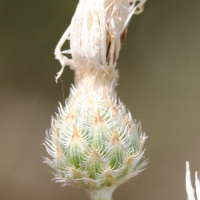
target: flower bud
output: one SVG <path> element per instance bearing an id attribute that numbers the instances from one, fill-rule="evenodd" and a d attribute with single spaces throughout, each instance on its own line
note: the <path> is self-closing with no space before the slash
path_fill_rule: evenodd
<path id="1" fill-rule="evenodd" d="M 143 145 L 146 138 L 144 133 L 142 133 L 140 125 L 132 120 L 130 113 L 126 111 L 126 110 L 122 103 L 118 104 L 116 98 L 111 95 L 110 90 L 106 89 L 105 85 L 98 86 L 98 82 L 91 82 L 86 84 L 89 87 L 82 87 L 82 85 L 78 85 L 71 90 L 71 94 L 66 103 L 65 108 L 60 105 L 59 112 L 54 120 L 53 126 L 50 131 L 44 144 L 52 159 L 45 159 L 45 161 L 53 167 L 57 172 L 57 180 L 69 184 L 83 187 L 90 192 L 94 189 L 97 190 L 107 190 L 110 188 L 115 188 L 123 182 L 136 175 L 140 172 L 145 164 L 145 162 L 139 164 L 144 152 Z M 94 91 L 92 85 L 97 85 L 98 89 Z"/>

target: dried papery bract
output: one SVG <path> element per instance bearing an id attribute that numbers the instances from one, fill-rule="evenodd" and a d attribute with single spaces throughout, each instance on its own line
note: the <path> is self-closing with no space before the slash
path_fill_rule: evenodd
<path id="1" fill-rule="evenodd" d="M 56 80 L 60 77 L 65 66 L 68 65 L 75 71 L 75 86 L 72 86 L 69 97 L 66 101 L 64 107 L 60 105 L 58 114 L 52 120 L 52 127 L 46 135 L 45 146 L 51 158 L 45 158 L 45 162 L 55 169 L 56 173 L 55 178 L 56 182 L 61 182 L 65 185 L 72 185 L 85 188 L 88 192 L 92 200 L 111 200 L 112 193 L 117 186 L 141 172 L 146 164 L 146 161 L 140 162 L 144 153 L 143 146 L 146 138 L 145 133 L 142 132 L 140 123 L 133 121 L 130 113 L 125 107 L 117 98 L 115 91 L 115 87 L 117 84 L 118 72 L 115 68 L 121 46 L 124 42 L 127 31 L 127 26 L 132 15 L 140 13 L 142 11 L 145 0 L 133 1 L 118 0 L 114 1 L 94 0 L 80 0 L 69 27 L 64 34 L 58 44 L 55 51 L 56 58 L 61 62 L 62 67 L 56 78 Z M 61 51 L 62 46 L 66 40 L 70 40 L 70 50 Z M 64 54 L 72 54 L 72 59 L 67 58 Z"/>
<path id="2" fill-rule="evenodd" d="M 112 81 L 115 81 L 117 76 L 117 71 L 115 71 L 116 62 L 118 57 L 121 46 L 124 42 L 126 36 L 128 24 L 132 15 L 141 13 L 143 10 L 143 6 L 146 0 L 98 0 L 80 0 L 70 25 L 60 40 L 55 50 L 56 58 L 60 61 L 62 68 L 56 78 L 56 82 L 62 73 L 65 66 L 69 65 L 71 69 L 75 70 L 76 74 L 77 81 L 80 81 L 85 75 L 85 73 L 92 73 L 98 76 L 104 75 L 113 76 Z M 70 41 L 70 49 L 68 50 L 61 51 L 61 48 L 67 39 Z M 68 59 L 64 54 L 71 54 L 72 59 Z"/>

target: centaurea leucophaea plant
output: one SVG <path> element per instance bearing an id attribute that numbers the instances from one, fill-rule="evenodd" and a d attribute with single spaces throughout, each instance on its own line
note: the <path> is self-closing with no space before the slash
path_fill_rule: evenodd
<path id="1" fill-rule="evenodd" d="M 116 98 L 115 87 L 117 84 L 118 72 L 115 68 L 120 49 L 125 39 L 128 24 L 132 15 L 141 13 L 146 0 L 80 0 L 70 25 L 60 40 L 55 50 L 56 58 L 60 61 L 62 68 L 56 77 L 56 81 L 61 75 L 66 65 L 75 71 L 75 86 L 71 87 L 69 98 L 65 101 L 65 107 L 58 107 L 59 112 L 52 120 L 52 126 L 50 130 L 46 135 L 45 147 L 52 159 L 45 158 L 45 162 L 56 170 L 55 182 L 63 182 L 64 186 L 68 184 L 85 188 L 88 192 L 92 200 L 111 200 L 112 193 L 116 187 L 130 178 L 138 174 L 146 164 L 145 160 L 140 164 L 144 152 L 143 147 L 146 138 L 144 133 L 142 133 L 140 123 L 133 121 L 131 115 L 120 101 Z M 66 40 L 70 40 L 70 50 L 61 51 L 62 46 Z M 72 54 L 72 59 L 67 58 L 64 54 Z"/>
<path id="2" fill-rule="evenodd" d="M 190 170 L 189 163 L 187 160 L 186 165 L 186 190 L 188 197 L 187 199 L 190 200 L 195 200 L 194 190 L 192 186 L 191 179 L 191 175 Z M 195 172 L 195 182 L 196 192 L 197 200 L 200 200 L 200 182 L 198 178 L 198 174 L 199 173 Z"/>

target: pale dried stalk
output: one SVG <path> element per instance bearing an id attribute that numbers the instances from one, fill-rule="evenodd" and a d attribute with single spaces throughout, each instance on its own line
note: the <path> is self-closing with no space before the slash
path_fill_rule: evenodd
<path id="1" fill-rule="evenodd" d="M 189 166 L 189 162 L 187 160 L 186 165 L 186 191 L 188 196 L 188 200 L 195 200 L 195 194 L 194 190 L 192 186 L 191 179 L 191 175 Z M 197 172 L 195 172 L 195 180 L 196 192 L 197 200 L 200 200 L 200 181 L 199 181 Z"/>

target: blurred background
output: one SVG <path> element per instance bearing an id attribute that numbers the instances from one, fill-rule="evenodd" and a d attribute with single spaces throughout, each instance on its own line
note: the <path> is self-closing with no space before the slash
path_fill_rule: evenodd
<path id="1" fill-rule="evenodd" d="M 194 171 L 200 171 L 200 11 L 200 0 L 148 0 L 143 13 L 137 16 L 133 16 L 128 29 L 128 34 L 124 45 L 121 50 L 117 66 L 120 74 L 119 85 L 116 89 L 120 98 L 131 112 L 133 117 L 142 122 L 143 130 L 147 135 L 145 156 L 150 161 L 145 171 L 121 186 L 114 193 L 113 200 L 146 200 L 152 200 L 187 199 L 185 188 L 185 160 L 190 161 L 193 184 L 194 184 Z M 0 0 L 0 118 L 0 196 L 1 200 L 77 200 L 89 200 L 88 194 L 81 189 L 69 187 L 61 187 L 59 183 L 55 184 L 52 180 L 51 168 L 43 163 L 43 156 L 47 156 L 43 143 L 46 130 L 50 128 L 51 117 L 57 110 L 58 102 L 68 97 L 70 86 L 73 82 L 73 71 L 66 67 L 59 83 L 55 83 L 54 77 L 61 67 L 58 61 L 54 59 L 54 48 L 70 22 L 78 1 L 60 0 L 50 0 L 46 1 L 36 0 Z"/>

